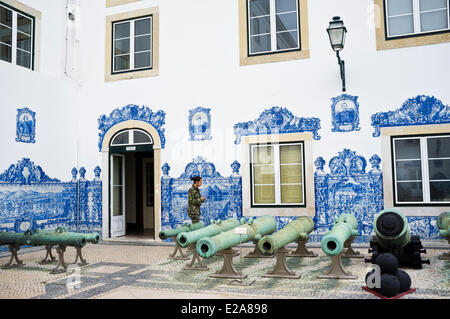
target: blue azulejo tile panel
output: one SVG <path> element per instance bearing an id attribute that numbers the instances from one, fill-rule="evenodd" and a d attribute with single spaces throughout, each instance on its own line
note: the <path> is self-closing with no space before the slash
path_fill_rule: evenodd
<path id="1" fill-rule="evenodd" d="M 96 231 L 101 233 L 102 219 L 102 185 L 99 176 L 101 172 L 98 166 L 95 171 L 96 175 L 95 180 L 89 181 L 84 178 L 85 169 L 80 167 L 81 178 L 77 179 L 77 169 L 72 169 L 72 181 L 64 182 L 48 177 L 40 166 L 36 166 L 30 159 L 25 158 L 10 166 L 4 173 L 0 174 L 0 231 L 15 232 L 23 232 L 29 229 L 33 230 L 37 228 L 44 229 L 53 229 L 60 226 L 68 228 L 69 231 L 84 232 Z"/>
<path id="2" fill-rule="evenodd" d="M 36 117 L 34 112 L 28 108 L 17 109 L 16 124 L 16 142 L 29 143 L 35 143 L 36 123 Z"/>
<path id="3" fill-rule="evenodd" d="M 197 141 L 210 140 L 212 139 L 211 134 L 211 117 L 209 108 L 198 107 L 189 111 L 189 129 L 190 141 Z"/>
<path id="4" fill-rule="evenodd" d="M 380 136 L 380 128 L 383 127 L 408 126 L 413 125 L 418 125 L 441 124 L 450 123 L 450 107 L 445 105 L 438 99 L 432 96 L 419 95 L 414 98 L 406 100 L 400 108 L 394 111 L 375 113 L 371 118 L 372 125 L 376 131 L 373 134 L 374 138 Z"/>
<path id="5" fill-rule="evenodd" d="M 421 239 L 428 240 L 439 240 L 443 239 L 439 236 L 439 230 L 437 226 L 437 222 L 438 216 L 409 216 L 407 217 L 411 232 L 412 235 L 419 235 Z"/>
<path id="6" fill-rule="evenodd" d="M 315 162 L 316 167 L 315 178 L 315 203 L 316 207 L 315 224 L 315 229 L 316 241 L 321 236 L 325 235 L 332 226 L 336 217 L 344 213 L 350 213 L 355 215 L 358 219 L 360 236 L 357 240 L 364 241 L 368 241 L 373 229 L 373 216 L 383 209 L 383 190 L 382 171 L 379 169 L 381 160 L 377 155 L 373 155 L 369 160 L 372 166 L 371 170 L 366 172 L 367 162 L 365 158 L 348 149 L 345 149 L 329 161 L 330 174 L 324 171 L 325 162 L 322 157 L 317 158 Z"/>
<path id="7" fill-rule="evenodd" d="M 130 120 L 142 121 L 147 123 L 154 127 L 156 131 L 157 131 L 161 141 L 161 147 L 165 149 L 165 144 L 166 140 L 164 135 L 165 129 L 161 127 L 165 124 L 165 117 L 166 115 L 164 111 L 160 110 L 153 112 L 149 107 L 145 106 L 140 107 L 136 105 L 128 105 L 122 108 L 117 108 L 111 112 L 109 116 L 102 115 L 98 118 L 99 130 L 100 130 L 99 137 L 99 142 L 98 146 L 100 151 L 103 141 L 104 137 L 110 128 L 119 123 Z"/>
<path id="8" fill-rule="evenodd" d="M 325 161 L 322 157 L 317 158 L 315 162 L 316 169 L 315 176 L 315 198 L 316 212 L 314 220 L 316 228 L 311 236 L 311 241 L 319 241 L 331 228 L 336 217 L 344 213 L 352 213 L 358 218 L 360 236 L 354 242 L 368 242 L 373 234 L 373 219 L 375 214 L 384 209 L 382 172 L 380 168 L 381 159 L 377 155 L 373 155 L 369 160 L 372 168 L 366 173 L 367 160 L 349 149 L 345 149 L 329 161 L 330 174 L 324 171 Z M 409 226 L 412 234 L 418 235 L 424 240 L 432 240 L 439 239 L 438 230 L 436 224 L 438 217 L 420 216 L 418 217 L 408 217 Z"/>
<path id="9" fill-rule="evenodd" d="M 359 109 L 358 96 L 354 96 L 343 94 L 339 96 L 331 99 L 332 101 L 331 112 L 332 110 L 332 132 L 343 132 L 358 131 L 360 130 L 359 123 Z"/>
<path id="10" fill-rule="evenodd" d="M 259 118 L 253 121 L 238 123 L 234 125 L 234 133 L 236 137 L 235 144 L 240 144 L 242 136 L 274 134 L 292 133 L 303 132 L 312 132 L 314 140 L 321 140 L 318 131 L 321 128 L 320 123 L 320 119 L 316 118 L 303 118 L 294 116 L 288 109 L 276 106 L 266 110 L 259 116 Z"/>
<path id="11" fill-rule="evenodd" d="M 201 220 L 205 225 L 209 225 L 211 220 L 234 218 L 242 218 L 242 180 L 239 174 L 240 164 L 236 161 L 231 164 L 233 172 L 231 176 L 227 177 L 223 177 L 216 169 L 214 164 L 199 156 L 186 166 L 184 173 L 178 178 L 173 178 L 169 176 L 170 166 L 166 163 L 162 166 L 163 175 L 161 179 L 162 191 L 161 206 L 161 225 L 162 229 L 171 228 L 175 228 L 190 220 L 187 213 L 188 191 L 192 184 L 191 177 L 200 176 L 203 178 L 203 184 L 201 188 L 201 195 L 207 198 L 201 207 Z"/>

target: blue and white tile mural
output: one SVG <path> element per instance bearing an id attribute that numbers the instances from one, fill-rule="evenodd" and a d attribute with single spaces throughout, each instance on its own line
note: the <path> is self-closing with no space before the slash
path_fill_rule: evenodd
<path id="1" fill-rule="evenodd" d="M 331 99 L 332 100 L 332 104 L 331 108 L 332 112 L 332 132 L 343 132 L 358 131 L 360 130 L 359 123 L 359 109 L 358 96 L 354 96 L 343 94 L 339 96 Z"/>
<path id="2" fill-rule="evenodd" d="M 334 218 L 343 213 L 352 213 L 358 218 L 360 235 L 354 242 L 368 242 L 373 234 L 373 215 L 384 209 L 383 196 L 382 173 L 380 169 L 381 158 L 374 154 L 369 160 L 372 167 L 370 171 L 366 172 L 366 159 L 345 148 L 338 156 L 332 158 L 329 163 L 330 173 L 324 172 L 325 161 L 322 157 L 318 157 L 315 162 L 316 169 L 315 176 L 315 197 L 316 213 L 314 218 L 315 228 L 310 237 L 310 241 L 319 242 L 322 238 L 333 226 Z M 424 240 L 439 240 L 437 225 L 437 217 L 417 216 L 407 216 L 412 235 L 418 235 Z M 297 217 L 278 217 L 277 229 L 280 229 Z"/>
<path id="3" fill-rule="evenodd" d="M 16 142 L 29 143 L 35 143 L 36 118 L 35 113 L 28 108 L 17 109 L 18 113 L 16 117 Z"/>
<path id="4" fill-rule="evenodd" d="M 326 233 L 332 228 L 335 218 L 344 213 L 352 213 L 357 217 L 359 224 L 359 231 L 361 235 L 354 241 L 360 243 L 369 241 L 373 233 L 373 216 L 383 209 L 383 180 L 380 168 L 381 158 L 377 155 L 373 155 L 369 160 L 371 167 L 367 172 L 367 160 L 353 151 L 345 149 L 329 161 L 330 173 L 326 173 L 324 169 L 326 162 L 322 157 L 318 157 L 315 162 L 315 197 L 316 213 L 314 217 L 315 229 L 310 235 L 310 242 L 319 242 Z M 239 174 L 240 164 L 236 161 L 231 164 L 234 173 L 229 177 L 223 177 L 217 172 L 213 163 L 207 162 L 203 157 L 198 157 L 186 166 L 185 171 L 179 178 L 173 178 L 169 176 L 170 167 L 167 163 L 163 165 L 162 190 L 161 224 L 162 229 L 175 228 L 190 220 L 187 214 L 187 193 L 192 184 L 191 177 L 196 176 L 203 176 L 203 183 L 201 194 L 208 199 L 201 207 L 201 220 L 208 226 L 211 219 L 242 218 L 242 179 Z M 438 232 L 436 225 L 437 217 L 420 217 L 408 217 L 411 233 L 419 235 L 424 240 L 434 240 L 439 239 Z M 277 231 L 298 217 L 285 217 L 277 216 Z"/>
<path id="5" fill-rule="evenodd" d="M 321 128 L 320 123 L 320 119 L 314 117 L 312 118 L 303 118 L 294 116 L 288 109 L 276 106 L 266 110 L 260 115 L 260 117 L 254 121 L 238 123 L 234 125 L 234 133 L 236 137 L 235 144 L 240 144 L 242 136 L 291 133 L 306 132 L 308 131 L 313 133 L 313 138 L 316 140 L 320 140 L 320 136 L 317 131 Z"/>
<path id="6" fill-rule="evenodd" d="M 186 221 L 191 221 L 187 213 L 188 191 L 193 182 L 190 178 L 196 176 L 201 176 L 203 179 L 203 184 L 201 188 L 201 194 L 207 198 L 201 208 L 201 220 L 205 225 L 209 225 L 211 219 L 218 220 L 216 219 L 242 218 L 242 179 L 239 173 L 240 164 L 236 161 L 231 164 L 233 171 L 232 175 L 228 177 L 223 177 L 220 173 L 216 171 L 215 165 L 207 161 L 203 157 L 198 157 L 187 165 L 183 174 L 178 178 L 173 178 L 169 176 L 170 167 L 167 163 L 162 166 L 163 175 L 161 179 L 162 186 L 161 211 L 161 229 L 178 227 Z"/>
<path id="7" fill-rule="evenodd" d="M 371 118 L 372 126 L 376 129 L 372 136 L 376 137 L 380 136 L 380 127 L 387 127 L 418 125 L 439 124 L 450 123 L 450 107 L 445 105 L 438 99 L 432 96 L 419 95 L 414 98 L 409 99 L 403 103 L 402 107 L 395 111 L 383 112 L 373 114 Z"/>
<path id="8" fill-rule="evenodd" d="M 77 170 L 72 170 L 72 180 L 68 182 L 62 182 L 57 179 L 53 179 L 47 176 L 40 166 L 36 166 L 30 159 L 25 158 L 10 166 L 4 173 L 0 174 L 0 231 L 15 232 L 23 232 L 29 229 L 53 229 L 60 226 L 67 227 L 69 231 L 84 232 L 96 231 L 101 233 L 102 221 L 102 183 L 99 177 L 100 173 L 100 167 L 95 169 L 96 177 L 92 182 L 82 178 L 76 180 Z M 85 172 L 84 167 L 79 170 Z"/>
<path id="9" fill-rule="evenodd" d="M 332 226 L 336 217 L 344 213 L 352 213 L 357 217 L 359 224 L 359 231 L 361 235 L 358 239 L 364 242 L 368 241 L 372 232 L 373 216 L 383 209 L 383 187 L 382 172 L 380 169 L 380 159 L 377 155 L 373 155 L 369 161 L 372 165 L 372 169 L 366 173 L 367 162 L 365 158 L 348 149 L 345 149 L 329 161 L 330 173 L 324 172 L 325 160 L 321 157 L 317 158 L 315 162 L 316 167 L 315 178 L 315 198 L 316 214 L 314 219 L 315 223 L 315 235 L 318 241 Z"/>
<path id="10" fill-rule="evenodd" d="M 198 107 L 189 111 L 189 127 L 190 141 L 197 141 L 210 140 L 212 139 L 211 134 L 211 117 L 209 108 Z"/>
<path id="11" fill-rule="evenodd" d="M 102 115 L 98 118 L 98 122 L 99 126 L 98 128 L 101 132 L 99 134 L 99 150 L 101 150 L 102 145 L 104 137 L 110 128 L 119 123 L 130 120 L 142 121 L 147 123 L 154 127 L 158 133 L 161 141 L 161 147 L 165 148 L 166 139 L 165 138 L 165 129 L 161 127 L 165 124 L 165 117 L 166 115 L 164 111 L 160 110 L 153 112 L 149 107 L 145 106 L 140 107 L 136 105 L 128 105 L 122 108 L 118 108 L 112 111 L 109 116 Z"/>

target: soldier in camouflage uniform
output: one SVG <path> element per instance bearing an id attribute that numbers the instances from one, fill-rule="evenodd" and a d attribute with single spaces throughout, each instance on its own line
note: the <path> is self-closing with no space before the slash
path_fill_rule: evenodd
<path id="1" fill-rule="evenodd" d="M 200 177 L 194 177 L 190 179 L 194 181 L 194 182 L 193 186 L 189 189 L 188 194 L 188 214 L 192 221 L 192 223 L 196 223 L 200 221 L 200 208 L 201 204 L 205 201 L 205 197 L 201 197 L 199 188 L 202 184 L 202 178 Z"/>

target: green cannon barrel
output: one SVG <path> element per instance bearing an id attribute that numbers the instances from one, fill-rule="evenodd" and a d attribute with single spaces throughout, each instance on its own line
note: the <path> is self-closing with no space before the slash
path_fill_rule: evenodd
<path id="1" fill-rule="evenodd" d="M 232 219 L 228 219 L 224 221 L 218 220 L 217 222 L 213 221 L 211 225 L 194 231 L 189 232 L 185 232 L 179 233 L 176 239 L 178 244 L 183 248 L 188 246 L 193 243 L 195 243 L 200 239 L 206 237 L 211 237 L 219 234 L 226 231 L 233 229 L 241 224 L 237 219 L 233 218 Z"/>
<path id="2" fill-rule="evenodd" d="M 42 245 L 60 245 L 82 247 L 89 242 L 97 244 L 100 239 L 100 235 L 96 232 L 89 234 L 73 233 L 69 232 L 64 228 L 58 228 L 55 230 L 45 230 L 37 229 L 33 231 L 29 230 L 24 233 L 6 233 L 4 232 L 0 233 L 0 245 L 13 244 L 20 246 L 27 245 L 39 246 Z"/>
<path id="3" fill-rule="evenodd" d="M 445 238 L 448 238 L 450 233 L 450 212 L 444 212 L 439 215 L 437 223 L 437 226 L 439 230 L 439 235 Z"/>
<path id="4" fill-rule="evenodd" d="M 98 243 L 100 237 L 98 233 L 87 234 L 79 233 L 68 232 L 64 229 L 59 228 L 55 230 L 44 230 L 36 229 L 31 237 L 31 244 L 36 246 L 41 245 L 59 245 L 68 246 L 83 247 L 89 242 Z"/>
<path id="5" fill-rule="evenodd" d="M 0 232 L 0 246 L 3 245 L 19 245 L 17 246 L 32 245 L 31 240 L 32 232 L 30 231 L 26 231 L 28 232 L 20 233 L 4 232 Z"/>
<path id="6" fill-rule="evenodd" d="M 175 229 L 160 230 L 159 237 L 162 241 L 171 237 L 176 237 L 179 233 L 184 232 L 188 232 L 197 230 L 204 227 L 204 223 L 202 222 L 197 222 L 199 223 L 189 224 L 187 223 Z"/>
<path id="7" fill-rule="evenodd" d="M 335 220 L 335 223 L 330 232 L 326 234 L 323 238 L 321 242 L 321 247 L 324 253 L 330 256 L 335 256 L 340 254 L 344 248 L 344 244 L 350 237 L 359 235 L 358 230 L 358 222 L 355 216 L 348 214 L 343 214 Z"/>
<path id="8" fill-rule="evenodd" d="M 394 209 L 386 209 L 388 210 L 383 210 L 374 216 L 374 229 L 377 239 L 378 243 L 383 247 L 390 250 L 395 251 L 399 250 L 404 247 L 410 242 L 411 238 L 410 230 L 408 224 L 407 218 L 403 214 L 398 211 Z"/>
<path id="9" fill-rule="evenodd" d="M 97 244 L 100 240 L 100 235 L 96 232 L 92 232 L 94 233 L 84 234 L 86 237 L 86 241 L 89 243 Z"/>
<path id="10" fill-rule="evenodd" d="M 307 236 L 314 228 L 314 223 L 311 217 L 300 217 L 295 220 L 291 222 L 279 231 L 273 234 L 268 236 L 264 236 L 258 243 L 258 247 L 264 255 L 272 255 L 281 248 L 290 243 L 299 239 L 307 240 Z"/>
<path id="11" fill-rule="evenodd" d="M 246 227 L 246 234 L 240 235 L 234 233 L 234 229 L 227 231 L 215 236 L 203 238 L 198 241 L 196 245 L 196 249 L 199 255 L 204 258 L 210 258 L 220 251 L 237 245 L 242 241 L 242 243 L 255 240 L 260 240 L 262 236 L 272 233 L 276 228 L 276 221 L 274 217 L 270 216 L 263 216 L 250 221 L 240 227 Z"/>

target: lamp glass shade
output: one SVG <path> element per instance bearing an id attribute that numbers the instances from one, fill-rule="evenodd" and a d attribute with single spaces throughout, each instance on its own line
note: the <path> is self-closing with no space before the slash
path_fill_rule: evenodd
<path id="1" fill-rule="evenodd" d="M 332 48 L 336 51 L 342 50 L 344 48 L 346 33 L 347 32 L 346 28 L 343 23 L 344 22 L 339 19 L 333 18 L 333 21 L 330 22 L 330 26 L 327 30 Z"/>

